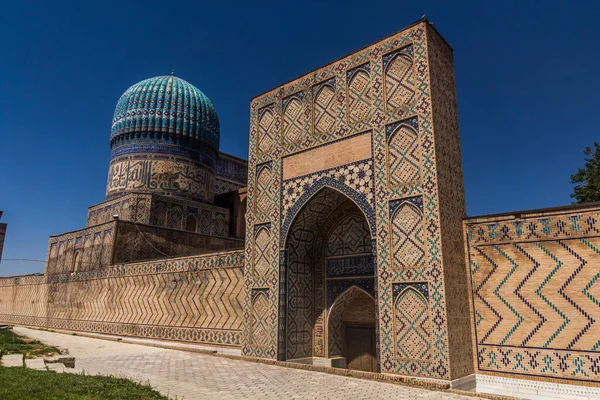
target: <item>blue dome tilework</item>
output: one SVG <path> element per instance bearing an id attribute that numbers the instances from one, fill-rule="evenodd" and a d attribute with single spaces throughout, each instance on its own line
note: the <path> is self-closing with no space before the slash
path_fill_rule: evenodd
<path id="1" fill-rule="evenodd" d="M 189 147 L 201 150 L 208 147 L 218 152 L 220 137 L 219 120 L 215 109 L 209 98 L 197 88 L 184 80 L 174 76 L 159 76 L 144 80 L 132 86 L 120 97 L 115 110 L 111 132 L 111 147 L 116 147 L 120 145 L 150 138 L 154 141 L 173 143 L 184 143 Z"/>

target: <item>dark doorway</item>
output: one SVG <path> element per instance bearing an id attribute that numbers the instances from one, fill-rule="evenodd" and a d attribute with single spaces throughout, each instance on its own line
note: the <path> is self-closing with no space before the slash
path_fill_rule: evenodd
<path id="1" fill-rule="evenodd" d="M 347 355 L 347 368 L 349 369 L 373 372 L 376 370 L 375 341 L 375 327 L 346 326 L 346 333 Z"/>

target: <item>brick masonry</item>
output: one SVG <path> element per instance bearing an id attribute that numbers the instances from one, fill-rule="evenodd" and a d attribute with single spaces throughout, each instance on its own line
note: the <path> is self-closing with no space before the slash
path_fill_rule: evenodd
<path id="1" fill-rule="evenodd" d="M 530 378 L 551 380 L 556 379 L 571 384 L 600 383 L 600 267 L 600 205 L 564 209 L 524 212 L 519 214 L 479 217 L 466 220 L 464 226 L 466 239 L 467 265 L 472 293 L 470 300 L 476 368 L 478 372 L 500 374 L 506 377 Z"/>
<path id="2" fill-rule="evenodd" d="M 49 276 L 31 276 L 0 278 L 0 322 L 42 327 L 191 342 L 218 346 L 241 347 L 241 333 L 243 288 L 242 269 L 244 259 L 242 250 L 206 255 L 127 264 L 74 274 L 60 274 Z"/>

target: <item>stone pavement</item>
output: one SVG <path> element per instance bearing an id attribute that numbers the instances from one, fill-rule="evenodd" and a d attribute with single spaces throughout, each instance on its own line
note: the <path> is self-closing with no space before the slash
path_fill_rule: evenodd
<path id="1" fill-rule="evenodd" d="M 68 348 L 70 355 L 76 357 L 76 370 L 65 368 L 65 372 L 84 372 L 88 374 L 114 375 L 149 383 L 163 394 L 180 399 L 324 399 L 433 399 L 440 400 L 473 399 L 466 396 L 346 377 L 303 370 L 299 370 L 176 350 L 159 348 L 22 328 L 14 327 L 15 333 L 39 340 L 50 345 Z"/>

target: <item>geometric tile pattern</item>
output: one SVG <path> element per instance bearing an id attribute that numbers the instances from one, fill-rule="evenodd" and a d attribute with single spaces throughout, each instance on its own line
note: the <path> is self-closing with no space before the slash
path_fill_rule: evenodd
<path id="1" fill-rule="evenodd" d="M 283 137 L 285 141 L 295 145 L 303 139 L 305 128 L 306 115 L 303 109 L 303 93 L 299 92 L 283 100 Z"/>
<path id="2" fill-rule="evenodd" d="M 285 217 L 302 196 L 306 194 L 311 187 L 324 178 L 331 178 L 342 184 L 342 186 L 362 196 L 368 203 L 372 203 L 373 197 L 373 183 L 372 160 L 364 160 L 312 174 L 287 180 L 283 182 L 282 215 Z"/>
<path id="3" fill-rule="evenodd" d="M 336 95 L 335 90 L 335 78 L 326 82 L 321 83 L 313 87 L 314 101 L 314 136 L 320 136 L 329 133 L 335 128 L 337 116 L 334 108 Z"/>
<path id="4" fill-rule="evenodd" d="M 407 53 L 412 52 L 412 46 L 403 51 L 399 51 L 388 54 L 384 59 L 385 79 L 386 107 L 389 111 L 403 107 L 410 107 L 415 99 L 415 83 L 413 61 L 412 57 Z"/>
<path id="5" fill-rule="evenodd" d="M 600 326 L 600 252 L 600 213 L 596 210 L 589 212 L 575 211 L 569 212 L 540 214 L 522 219 L 491 218 L 475 222 L 466 222 L 468 253 L 472 290 L 472 303 L 478 370 L 577 380 L 600 381 L 600 340 L 598 333 Z"/>
<path id="6" fill-rule="evenodd" d="M 428 300 L 421 292 L 411 285 L 402 285 L 405 286 L 401 291 L 395 289 L 395 310 L 394 322 L 395 344 L 396 348 L 395 355 L 397 358 L 396 362 L 407 364 L 404 368 L 411 370 L 414 373 L 422 373 L 419 369 L 424 367 L 422 363 L 413 363 L 413 360 L 419 360 L 429 362 L 431 358 L 430 331 L 431 322 L 429 313 Z"/>
<path id="7" fill-rule="evenodd" d="M 270 224 L 261 225 L 255 226 L 255 239 L 253 267 L 253 272 L 255 276 L 262 277 L 269 271 L 273 258 L 273 254 L 270 235 Z"/>
<path id="8" fill-rule="evenodd" d="M 369 120 L 370 116 L 372 99 L 370 95 L 370 65 L 367 63 L 351 70 L 346 73 L 347 79 L 347 92 L 348 124 L 352 125 L 361 122 Z"/>
<path id="9" fill-rule="evenodd" d="M 272 105 L 268 106 L 261 110 L 260 123 L 259 121 L 260 133 L 258 144 L 259 151 L 263 154 L 269 154 L 272 150 L 274 145 L 278 138 L 277 131 L 277 126 L 278 122 L 275 117 L 273 113 L 273 109 Z"/>
<path id="10" fill-rule="evenodd" d="M 391 233 L 391 247 L 393 256 L 394 266 L 401 268 L 411 268 L 423 266 L 426 248 L 424 240 L 423 219 L 422 211 L 413 202 L 407 201 L 402 201 L 392 214 L 391 219 L 392 232 Z"/>
<path id="11" fill-rule="evenodd" d="M 270 217 L 272 205 L 272 199 L 275 194 L 273 188 L 273 173 L 271 163 L 266 163 L 258 166 L 255 200 L 255 212 L 257 220 L 262 220 L 266 221 L 270 220 Z"/>
<path id="12" fill-rule="evenodd" d="M 269 306 L 268 299 L 268 290 L 264 289 L 253 289 L 252 302 L 252 344 L 258 346 L 265 346 L 268 342 L 269 334 L 268 336 L 269 329 L 268 322 L 268 310 Z"/>
<path id="13" fill-rule="evenodd" d="M 241 335 L 243 286 L 242 267 L 244 263 L 243 251 L 210 254 L 206 256 L 196 256 L 127 264 L 74 274 L 67 274 L 26 278 L 0 279 L 0 321 L 60 329 L 87 331 L 150 338 L 187 341 L 216 345 L 241 347 Z M 77 302 L 73 303 L 72 294 L 77 292 Z"/>
<path id="14" fill-rule="evenodd" d="M 344 343 L 344 337 L 345 335 L 343 330 L 344 314 L 348 305 L 354 300 L 357 295 L 364 292 L 356 287 L 353 286 L 338 296 L 333 305 L 329 308 L 328 315 L 328 357 L 343 355 Z"/>
<path id="15" fill-rule="evenodd" d="M 392 132 L 388 140 L 388 156 L 389 186 L 394 187 L 417 183 L 420 178 L 420 155 L 421 147 L 418 140 L 418 132 L 415 130 L 417 123 L 415 118 L 412 124 L 395 123 L 386 127 L 387 132 Z"/>
<path id="16" fill-rule="evenodd" d="M 427 22 L 419 22 L 411 27 L 257 97 L 251 100 L 249 163 L 248 201 L 253 202 L 256 166 L 267 161 L 273 161 L 274 176 L 282 176 L 282 155 L 313 149 L 369 131 L 372 139 L 372 158 L 368 160 L 369 186 L 367 192 L 349 188 L 352 183 L 335 173 L 346 167 L 275 183 L 277 194 L 273 200 L 273 212 L 281 215 L 273 219 L 272 240 L 280 251 L 269 275 L 269 286 L 281 294 L 271 301 L 271 314 L 276 320 L 269 346 L 280 350 L 275 352 L 244 345 L 243 353 L 247 355 L 285 359 L 286 317 L 289 323 L 290 314 L 286 308 L 286 239 L 291 226 L 299 211 L 321 188 L 330 187 L 342 191 L 356 203 L 367 218 L 374 243 L 376 277 L 373 281 L 378 306 L 377 344 L 378 362 L 381 372 L 446 379 L 470 373 L 467 369 L 455 373 L 450 367 L 449 330 L 447 321 L 445 275 L 446 252 L 453 259 L 463 247 L 461 235 L 451 235 L 458 245 L 450 239 L 443 241 L 454 245 L 442 249 L 442 224 L 460 226 L 464 208 L 464 198 L 449 191 L 450 195 L 438 192 L 438 164 L 443 166 L 448 181 L 458 188 L 463 186 L 457 125 L 450 124 L 439 111 L 455 108 L 454 87 L 446 76 L 453 76 L 451 53 L 440 54 L 451 68 L 431 76 L 429 54 L 435 54 L 435 47 L 449 47 L 440 41 L 430 44 L 429 39 L 437 35 Z M 392 292 L 392 282 L 428 282 L 431 356 L 428 361 L 412 360 L 419 373 L 411 371 L 408 364 L 395 362 L 394 326 L 395 304 Z M 302 125 L 304 139 L 290 147 L 283 138 L 283 144 L 275 144 L 272 154 L 267 156 L 259 151 L 260 128 L 259 121 L 264 107 L 272 106 L 275 117 L 283 119 L 283 100 L 298 93 L 303 93 L 303 104 L 313 116 Z M 417 198 L 422 202 L 419 240 L 411 236 L 413 243 L 422 243 L 421 249 L 424 253 L 418 266 L 395 268 L 391 247 L 392 235 L 390 201 Z M 403 121 L 417 132 L 419 150 L 403 154 L 414 163 L 418 156 L 419 178 L 412 183 L 391 187 L 387 159 L 390 150 L 386 126 Z M 348 78 L 347 71 L 369 64 L 369 95 L 371 99 L 370 113 L 366 121 L 350 124 Z M 323 354 L 322 312 L 315 305 L 314 354 Z M 251 302 L 250 288 L 258 288 L 258 282 L 248 274 L 245 301 Z M 458 291 L 450 290 L 450 296 L 467 292 L 464 277 Z M 250 258 L 252 250 L 252 234 L 246 240 L 246 254 Z M 247 217 L 248 227 L 255 224 L 254 212 L 249 210 Z M 432 111 L 432 93 L 444 94 L 437 102 Z M 441 153 L 437 155 L 435 143 L 438 139 L 445 143 Z M 328 96 L 318 91 L 326 84 L 330 85 Z M 447 223 L 448 216 L 462 215 L 459 219 Z M 315 296 L 320 296 L 319 285 L 314 283 Z M 412 118 L 416 118 L 416 127 L 407 123 Z M 434 121 L 432 116 L 435 111 L 442 116 Z M 452 270 L 458 270 L 460 266 L 452 264 Z M 325 133 L 323 128 L 330 126 L 331 130 Z"/>

